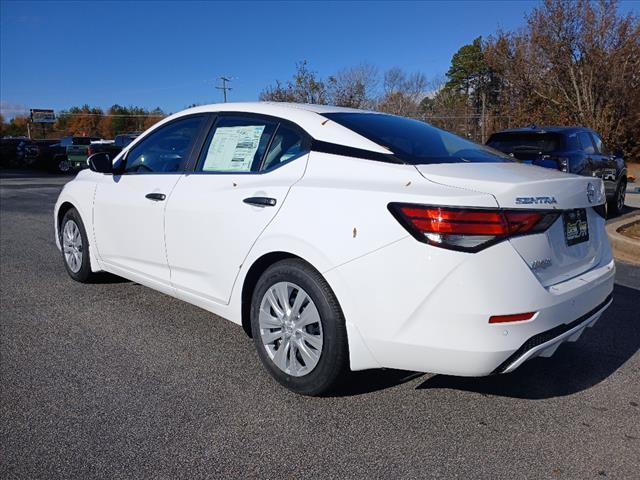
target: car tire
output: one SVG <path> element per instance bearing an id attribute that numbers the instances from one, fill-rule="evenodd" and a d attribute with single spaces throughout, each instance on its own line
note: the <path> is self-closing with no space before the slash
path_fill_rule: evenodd
<path id="1" fill-rule="evenodd" d="M 625 199 L 626 195 L 626 188 L 627 184 L 625 178 L 622 178 L 619 183 L 616 190 L 615 194 L 608 204 L 608 214 L 613 217 L 621 214 L 624 208 Z"/>
<path id="2" fill-rule="evenodd" d="M 74 280 L 81 283 L 88 283 L 94 279 L 96 274 L 91 271 L 89 252 L 89 244 L 85 227 L 79 214 L 75 208 L 71 208 L 65 214 L 60 224 L 59 233 L 59 237 L 62 253 L 63 262 L 70 277 Z"/>
<path id="3" fill-rule="evenodd" d="M 63 174 L 69 174 L 72 169 L 71 164 L 66 156 L 60 155 L 55 157 L 53 163 L 54 163 L 53 168 L 55 172 Z"/>
<path id="4" fill-rule="evenodd" d="M 295 393 L 311 396 L 324 395 L 336 389 L 349 373 L 348 347 L 345 323 L 341 308 L 333 292 L 321 274 L 301 259 L 286 259 L 271 265 L 260 277 L 253 292 L 250 312 L 252 335 L 261 362 L 274 379 Z"/>

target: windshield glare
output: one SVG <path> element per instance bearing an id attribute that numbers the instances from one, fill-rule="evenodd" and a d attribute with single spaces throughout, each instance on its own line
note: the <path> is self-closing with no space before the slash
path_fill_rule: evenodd
<path id="1" fill-rule="evenodd" d="M 407 163 L 412 164 L 457 163 L 468 162 L 512 162 L 512 158 L 487 146 L 480 145 L 417 120 L 385 114 L 369 113 L 348 113 L 340 112 L 323 114 L 324 116 L 376 143 L 390 150 L 394 155 Z"/>

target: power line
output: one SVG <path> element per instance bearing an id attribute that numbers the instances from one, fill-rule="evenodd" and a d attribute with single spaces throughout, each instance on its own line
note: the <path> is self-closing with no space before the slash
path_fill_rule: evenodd
<path id="1" fill-rule="evenodd" d="M 214 88 L 221 90 L 223 90 L 224 101 L 226 104 L 227 100 L 227 90 L 232 90 L 232 88 L 227 86 L 227 82 L 230 82 L 233 78 L 222 76 L 218 78 L 222 81 L 222 86 L 217 86 Z"/>

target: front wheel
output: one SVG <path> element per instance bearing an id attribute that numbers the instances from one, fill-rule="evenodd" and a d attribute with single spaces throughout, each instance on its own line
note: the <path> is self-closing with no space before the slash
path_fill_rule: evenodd
<path id="1" fill-rule="evenodd" d="M 72 208 L 66 212 L 60 225 L 60 229 L 59 233 L 63 259 L 66 270 L 70 277 L 75 280 L 82 283 L 86 283 L 92 280 L 95 275 L 91 270 L 90 266 L 89 249 L 88 239 L 84 225 L 76 208 Z"/>
<path id="2" fill-rule="evenodd" d="M 251 320 L 252 334 L 258 354 L 267 371 L 280 383 L 296 393 L 315 396 L 325 394 L 336 388 L 348 373 L 348 351 L 346 329 L 342 312 L 335 296 L 321 274 L 300 259 L 288 259 L 276 263 L 267 269 L 259 279 L 253 294 L 251 308 Z"/>

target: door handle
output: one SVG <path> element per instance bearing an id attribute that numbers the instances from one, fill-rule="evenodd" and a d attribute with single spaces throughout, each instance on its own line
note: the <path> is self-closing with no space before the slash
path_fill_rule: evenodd
<path id="1" fill-rule="evenodd" d="M 262 207 L 271 206 L 275 206 L 277 202 L 276 199 L 267 197 L 250 197 L 243 200 L 244 203 L 256 206 Z"/>
<path id="2" fill-rule="evenodd" d="M 149 199 L 153 201 L 163 201 L 166 199 L 166 195 L 161 193 L 149 193 L 145 195 L 145 198 Z"/>

